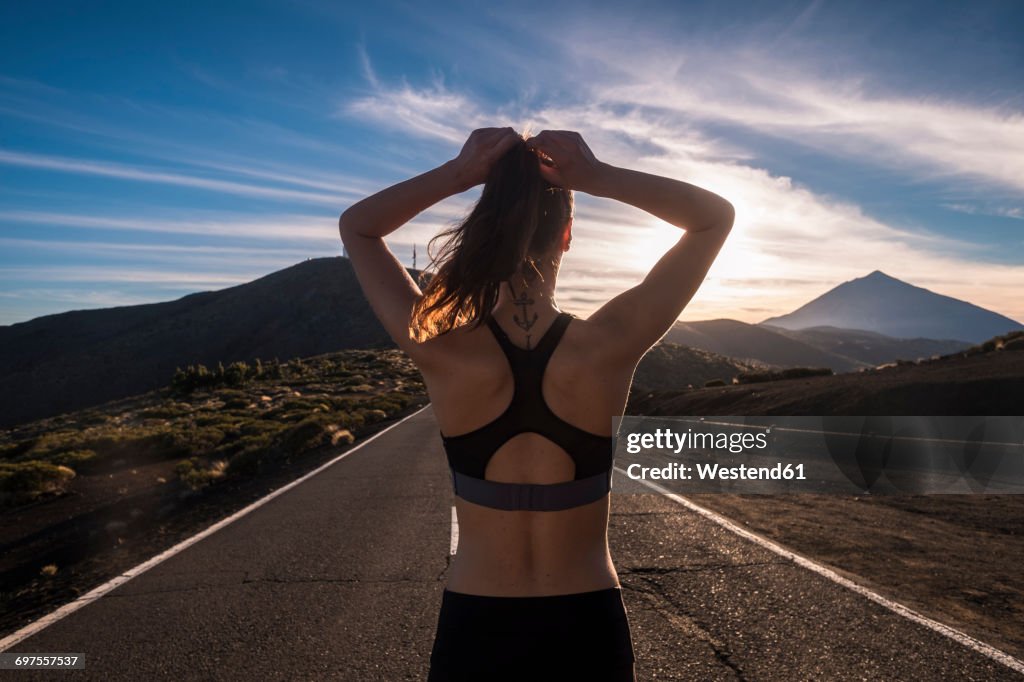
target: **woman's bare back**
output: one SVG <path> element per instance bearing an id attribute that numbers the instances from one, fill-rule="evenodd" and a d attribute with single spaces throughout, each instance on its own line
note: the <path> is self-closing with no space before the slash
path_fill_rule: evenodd
<path id="1" fill-rule="evenodd" d="M 563 511 L 505 511 L 477 505 L 455 497 L 460 530 L 459 547 L 449 578 L 448 589 L 469 594 L 508 596 L 563 594 L 602 589 L 618 585 L 607 544 L 609 497 Z M 449 437 L 474 431 L 498 418 L 512 401 L 514 380 L 506 357 L 490 329 L 485 325 L 475 329 L 460 329 L 432 340 L 431 359 L 422 369 L 441 432 Z M 607 352 L 606 332 L 581 319 L 573 320 L 556 346 L 544 372 L 542 390 L 545 403 L 558 418 L 591 433 L 604 436 L 612 435 L 612 417 L 623 413 L 634 365 L 613 360 Z M 504 442 L 487 462 L 486 479 L 510 483 L 550 484 L 574 480 L 575 463 L 566 451 L 540 434 L 525 431 Z M 511 322 L 512 311 L 498 308 L 493 316 L 515 346 L 527 347 L 526 334 Z M 539 339 L 556 319 L 557 311 L 549 309 L 531 327 L 531 340 Z M 607 457 L 607 453 L 594 453 L 595 457 Z"/>

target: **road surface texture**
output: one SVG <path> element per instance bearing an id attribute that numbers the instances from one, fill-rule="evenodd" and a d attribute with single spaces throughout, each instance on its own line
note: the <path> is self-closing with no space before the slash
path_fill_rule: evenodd
<path id="1" fill-rule="evenodd" d="M 450 554 L 452 494 L 433 411 L 428 407 L 306 481 L 7 650 L 11 652 L 83 652 L 87 668 L 73 673 L 48 671 L 0 671 L 0 679 L 51 680 L 73 675 L 75 680 L 424 680 Z M 1020 673 L 907 619 L 654 493 L 626 494 L 630 482 L 616 480 L 609 540 L 623 585 L 641 680 L 1021 680 Z"/>

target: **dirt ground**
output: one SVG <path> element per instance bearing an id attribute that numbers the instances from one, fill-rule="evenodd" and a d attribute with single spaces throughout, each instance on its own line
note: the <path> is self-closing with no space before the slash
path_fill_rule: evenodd
<path id="1" fill-rule="evenodd" d="M 1024 658 L 1024 495 L 841 496 L 804 494 L 783 496 L 710 494 L 687 496 L 694 503 L 713 510 L 798 553 L 824 563 L 846 577 L 927 616 L 951 626 L 1019 658 Z"/>

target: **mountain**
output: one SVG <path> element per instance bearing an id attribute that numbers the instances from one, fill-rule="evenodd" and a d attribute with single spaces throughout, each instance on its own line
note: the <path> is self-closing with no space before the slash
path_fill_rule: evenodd
<path id="1" fill-rule="evenodd" d="M 876 270 L 867 276 L 843 283 L 788 314 L 763 320 L 762 325 L 797 330 L 823 326 L 871 331 L 898 338 L 949 339 L 977 343 L 1012 330 L 1024 329 L 1024 325 L 1009 318 L 964 301 L 942 295 L 907 283 Z"/>
<path id="2" fill-rule="evenodd" d="M 340 257 L 308 260 L 244 284 L 220 290 L 189 295 L 174 301 L 49 315 L 0 328 L 0 428 L 101 403 L 167 385 L 176 368 L 199 363 L 214 367 L 219 363 L 260 359 L 303 357 L 352 348 L 393 347 L 392 342 L 366 302 L 349 261 Z"/>
<path id="3" fill-rule="evenodd" d="M 966 349 L 972 344 L 953 340 L 939 340 L 923 338 L 899 339 L 868 331 L 830 327 L 814 327 L 806 329 L 792 330 L 761 323 L 756 325 L 728 319 L 676 323 L 663 340 L 748 362 L 769 364 L 783 367 L 802 366 L 828 367 L 837 372 L 845 372 L 899 360 L 914 360 L 952 353 Z"/>
<path id="4" fill-rule="evenodd" d="M 797 366 L 829 367 L 838 372 L 855 370 L 867 363 L 816 347 L 806 341 L 767 327 L 726 319 L 676 323 L 662 340 L 680 344 L 745 361 L 786 367 Z"/>
<path id="5" fill-rule="evenodd" d="M 780 327 L 770 327 L 771 330 L 815 347 L 823 351 L 872 366 L 899 360 L 911 360 L 949 354 L 966 349 L 971 344 L 953 340 L 940 340 L 923 338 L 907 339 L 894 338 L 874 332 L 852 329 L 843 329 L 824 326 L 797 330 L 790 330 Z"/>

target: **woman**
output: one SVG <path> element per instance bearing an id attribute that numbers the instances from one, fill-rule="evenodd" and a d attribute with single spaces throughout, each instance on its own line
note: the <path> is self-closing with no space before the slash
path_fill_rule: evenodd
<path id="1" fill-rule="evenodd" d="M 617 167 L 598 161 L 577 132 L 547 131 L 525 140 L 509 127 L 474 130 L 455 159 L 358 202 L 340 217 L 340 233 L 367 299 L 389 334 L 422 370 L 452 471 L 460 530 L 459 545 L 443 598 L 431 663 L 430 680 L 633 680 L 635 675 L 629 626 L 607 541 L 612 463 L 612 417 L 622 414 L 635 367 L 645 352 L 665 334 L 699 287 L 734 223 L 734 207 L 720 196 L 684 182 Z M 559 265 L 572 240 L 573 191 L 621 200 L 686 230 L 639 285 L 615 296 L 585 320 L 560 311 L 554 296 Z M 448 240 L 436 260 L 440 267 L 422 292 L 382 239 L 436 202 L 484 183 L 479 201 L 463 223 L 438 236 Z"/>

